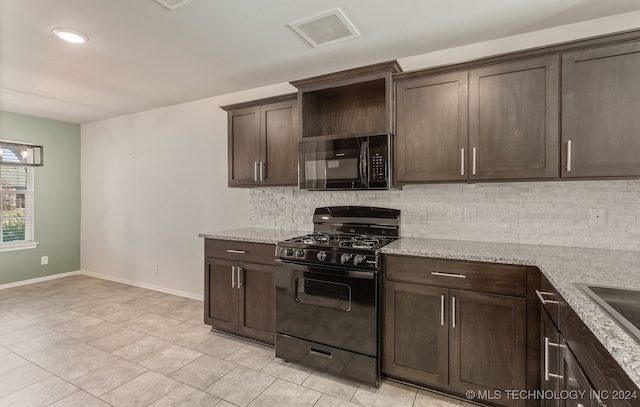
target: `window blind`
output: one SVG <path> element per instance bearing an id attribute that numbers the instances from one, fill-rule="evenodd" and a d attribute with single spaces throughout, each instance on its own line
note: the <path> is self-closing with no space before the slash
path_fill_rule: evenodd
<path id="1" fill-rule="evenodd" d="M 34 167 L 12 166 L 6 164 L 19 158 L 10 150 L 5 148 L 3 155 L 4 165 L 0 166 L 0 200 L 1 204 L 0 213 L 0 246 L 7 246 L 11 245 L 29 243 L 34 241 Z"/>

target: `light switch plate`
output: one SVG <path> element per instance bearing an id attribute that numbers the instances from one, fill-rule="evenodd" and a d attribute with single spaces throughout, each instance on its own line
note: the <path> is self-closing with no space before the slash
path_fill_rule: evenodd
<path id="1" fill-rule="evenodd" d="M 41 265 L 47 265 L 48 263 L 48 256 L 41 256 Z"/>

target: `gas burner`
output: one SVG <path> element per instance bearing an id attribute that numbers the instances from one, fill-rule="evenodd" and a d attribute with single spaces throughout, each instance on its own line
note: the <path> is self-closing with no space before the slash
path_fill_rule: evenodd
<path id="1" fill-rule="evenodd" d="M 339 234 L 335 233 L 328 233 L 314 232 L 307 235 L 292 239 L 291 241 L 299 243 L 308 244 L 328 244 L 339 240 Z"/>
<path id="2" fill-rule="evenodd" d="M 385 238 L 366 235 L 358 235 L 354 236 L 350 236 L 345 239 L 340 241 L 339 245 L 343 247 L 349 247 L 359 249 L 374 249 L 382 246 L 390 242 L 392 240 Z"/>

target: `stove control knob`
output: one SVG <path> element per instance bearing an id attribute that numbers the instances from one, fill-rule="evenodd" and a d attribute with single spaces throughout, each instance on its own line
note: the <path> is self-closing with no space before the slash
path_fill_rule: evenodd
<path id="1" fill-rule="evenodd" d="M 287 248 L 289 249 L 286 249 L 285 254 L 287 256 L 293 256 L 294 252 L 295 251 L 291 248 Z"/>
<path id="2" fill-rule="evenodd" d="M 347 253 L 343 253 L 340 258 L 341 265 L 346 263 L 351 259 L 351 255 Z"/>
<path id="3" fill-rule="evenodd" d="M 296 253 L 296 256 L 299 257 L 303 257 L 304 255 L 304 250 L 302 249 L 298 249 Z"/>
<path id="4" fill-rule="evenodd" d="M 326 252 L 324 251 L 319 251 L 317 255 L 318 260 L 323 261 L 326 259 Z"/>
<path id="5" fill-rule="evenodd" d="M 364 256 L 360 255 L 361 254 L 356 254 L 353 261 L 355 266 L 363 262 L 364 260 Z"/>

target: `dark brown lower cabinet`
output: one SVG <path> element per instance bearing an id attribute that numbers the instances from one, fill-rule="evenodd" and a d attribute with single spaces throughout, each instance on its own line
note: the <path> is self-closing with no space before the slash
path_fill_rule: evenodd
<path id="1" fill-rule="evenodd" d="M 469 390 L 490 394 L 495 391 L 526 390 L 526 300 L 521 298 L 455 290 L 450 290 L 452 320 L 449 326 L 450 338 L 449 364 L 450 368 L 449 381 L 450 388 L 461 394 Z M 499 404 L 514 406 L 524 405 L 524 400 L 510 400 L 505 397 Z"/>
<path id="2" fill-rule="evenodd" d="M 272 265 L 274 248 L 270 245 L 220 241 L 207 241 L 207 253 L 230 257 L 226 259 L 209 257 L 205 257 L 205 313 L 204 322 L 213 328 L 271 344 L 274 344 L 274 269 Z M 237 260 L 243 256 L 254 261 L 263 261 L 268 264 L 262 264 Z"/>
<path id="3" fill-rule="evenodd" d="M 521 298 L 390 281 L 386 281 L 385 293 L 383 371 L 386 375 L 418 384 L 450 391 L 464 396 L 468 390 L 494 396 L 496 391 L 526 389 L 526 300 Z M 509 400 L 505 397 L 491 402 L 509 406 L 525 406 L 524 400 Z"/>
<path id="4" fill-rule="evenodd" d="M 385 324 L 383 370 L 386 374 L 416 383 L 438 386 L 448 385 L 449 347 L 448 313 L 444 314 L 444 304 L 448 303 L 449 290 L 444 288 L 388 281 L 385 291 Z"/>
<path id="5" fill-rule="evenodd" d="M 275 307 L 274 286 L 274 270 L 273 266 L 247 263 L 240 263 L 243 289 L 240 289 L 240 307 L 239 330 L 242 335 L 264 341 L 270 343 L 274 343 L 274 313 Z"/>
<path id="6" fill-rule="evenodd" d="M 237 263 L 232 261 L 208 258 L 206 260 L 205 280 L 206 284 L 205 288 L 208 295 L 208 301 L 205 302 L 205 323 L 215 328 L 233 332 L 238 330 L 239 324 L 239 304 L 240 292 L 235 286 L 235 267 Z"/>

